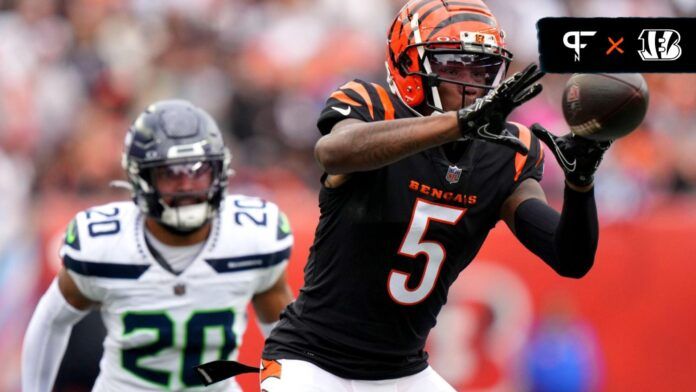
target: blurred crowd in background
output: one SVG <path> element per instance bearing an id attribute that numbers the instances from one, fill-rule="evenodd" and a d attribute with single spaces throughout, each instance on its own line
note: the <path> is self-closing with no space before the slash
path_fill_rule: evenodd
<path id="1" fill-rule="evenodd" d="M 218 121 L 232 150 L 236 189 L 281 190 L 290 183 L 316 193 L 320 173 L 311 153 L 319 134 L 314 123 L 329 93 L 353 77 L 383 83 L 386 31 L 402 0 L 0 0 L 0 294 L 0 327 L 18 315 L 18 297 L 32 291 L 28 304 L 35 300 L 32 266 L 25 261 L 39 258 L 35 247 L 45 215 L 58 199 L 67 197 L 90 201 L 114 196 L 108 182 L 123 178 L 120 162 L 123 138 L 131 121 L 153 100 L 183 97 L 210 112 Z M 696 181 L 696 75 L 651 75 L 646 75 L 651 97 L 647 118 L 638 131 L 614 145 L 605 158 L 598 176 L 598 204 L 603 223 L 627 220 L 661 203 L 669 203 L 675 198 L 693 198 Z M 547 16 L 696 16 L 696 3 L 692 0 L 616 0 L 608 8 L 605 0 L 491 0 L 487 2 L 505 30 L 508 47 L 515 55 L 512 72 L 537 59 L 535 22 Z M 528 125 L 537 121 L 558 133 L 566 132 L 560 109 L 560 97 L 568 75 L 546 75 L 543 94 L 513 114 L 515 120 Z M 552 200 L 558 201 L 562 193 L 562 173 L 553 160 L 547 160 L 543 185 Z M 0 352 L 8 345 L 17 345 L 0 338 Z"/>
<path id="2" fill-rule="evenodd" d="M 212 113 L 226 133 L 234 154 L 234 167 L 240 175 L 278 166 L 316 188 L 318 168 L 313 160 L 312 148 L 319 135 L 314 122 L 328 94 L 347 80 L 357 77 L 377 81 L 385 80 L 384 59 L 386 28 L 404 0 L 200 0 L 194 1 L 178 0 L 20 0 L 0 2 L 0 159 L 3 200 L 0 210 L 4 222 L 22 223 L 38 199 L 53 192 L 85 194 L 104 193 L 110 180 L 122 177 L 120 159 L 122 138 L 131 120 L 148 104 L 161 98 L 186 98 Z M 696 114 L 696 94 L 683 86 L 695 84 L 695 77 L 684 75 L 647 75 L 652 104 L 641 130 L 612 148 L 600 173 L 602 205 L 615 215 L 630 215 L 649 204 L 651 196 L 690 192 L 696 182 L 695 132 L 691 132 Z M 508 46 L 515 54 L 514 71 L 536 59 L 535 21 L 543 16 L 694 15 L 696 7 L 693 2 L 617 1 L 608 11 L 601 1 L 496 1 L 488 1 L 507 33 Z M 559 132 L 565 131 L 559 109 L 559 100 L 567 75 L 548 75 L 544 80 L 545 94 L 517 112 L 515 118 L 527 124 L 538 121 Z M 552 195 L 561 188 L 560 173 L 549 165 L 546 185 Z M 16 225 L 5 224 L 0 244 L 11 237 Z"/>
<path id="3" fill-rule="evenodd" d="M 148 104 L 161 98 L 186 98 L 212 113 L 222 126 L 233 149 L 235 170 L 242 175 L 279 167 L 316 189 L 318 170 L 311 151 L 318 136 L 315 120 L 329 92 L 353 77 L 384 82 L 385 30 L 404 0 L 130 0 L 0 0 L 0 182 L 2 194 L 0 248 L 15 234 L 35 205 L 45 194 L 69 192 L 84 195 L 106 192 L 109 181 L 121 177 L 120 160 L 122 137 L 133 118 Z M 647 75 L 652 104 L 640 130 L 611 149 L 600 173 L 600 206 L 620 219 L 650 205 L 652 197 L 691 192 L 696 182 L 695 132 L 691 132 L 696 114 L 696 94 L 683 86 L 695 84 L 695 77 L 687 75 Z M 596 16 L 667 16 L 694 15 L 696 7 L 692 1 L 616 1 L 608 11 L 601 1 L 514 1 L 488 1 L 507 33 L 508 46 L 515 55 L 513 71 L 536 59 L 535 21 L 541 17 L 569 15 Z M 515 114 L 517 120 L 528 124 L 538 121 L 559 132 L 565 132 L 558 103 L 567 75 L 549 75 L 544 79 L 545 93 Z M 546 187 L 553 197 L 561 188 L 560 173 L 552 162 L 548 168 Z"/>

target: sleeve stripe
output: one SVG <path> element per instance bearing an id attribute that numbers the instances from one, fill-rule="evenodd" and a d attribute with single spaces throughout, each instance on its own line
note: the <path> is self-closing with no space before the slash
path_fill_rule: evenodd
<path id="1" fill-rule="evenodd" d="M 530 130 L 526 127 L 520 124 L 515 124 L 519 131 L 519 138 L 530 151 L 531 154 L 531 134 Z M 516 172 L 515 174 L 514 181 L 517 181 L 521 174 L 527 160 L 529 154 L 527 155 L 523 155 L 519 153 L 516 153 L 515 158 L 515 168 Z"/>
<path id="2" fill-rule="evenodd" d="M 394 120 L 394 107 L 386 91 L 382 86 L 372 83 L 379 95 L 380 100 L 385 112 L 385 116 L 384 120 Z"/>
<path id="3" fill-rule="evenodd" d="M 74 272 L 81 275 L 118 279 L 138 279 L 150 266 L 150 264 L 131 264 L 101 263 L 76 260 L 67 255 L 63 255 L 63 262 L 65 267 Z"/>
<path id="4" fill-rule="evenodd" d="M 543 159 L 544 155 L 544 150 L 541 145 L 541 143 L 539 140 L 539 157 L 536 162 L 534 167 L 538 167 L 541 163 Z"/>
<path id="5" fill-rule="evenodd" d="M 359 94 L 364 101 L 368 107 L 370 113 L 370 117 L 374 120 L 374 111 L 372 101 L 370 97 L 368 92 L 364 86 L 354 81 L 351 81 L 342 86 L 341 85 L 341 89 L 350 89 L 354 91 Z"/>
<path id="6" fill-rule="evenodd" d="M 289 247 L 274 253 L 264 254 L 257 254 L 231 258 L 205 259 L 205 260 L 216 272 L 221 273 L 235 272 L 260 268 L 267 268 L 278 264 L 289 259 L 291 248 Z"/>
<path id="7" fill-rule="evenodd" d="M 339 90 L 340 91 L 336 91 L 330 95 L 330 98 L 333 98 L 346 104 L 359 107 L 363 105 L 356 101 L 351 98 L 344 92 Z"/>

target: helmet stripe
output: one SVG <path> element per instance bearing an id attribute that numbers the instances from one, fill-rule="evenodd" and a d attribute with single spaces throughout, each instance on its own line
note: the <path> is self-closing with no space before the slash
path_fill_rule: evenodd
<path id="1" fill-rule="evenodd" d="M 437 25 L 430 33 L 427 39 L 428 40 L 434 35 L 441 30 L 449 25 L 461 22 L 470 21 L 476 21 L 484 23 L 489 25 L 493 27 L 497 27 L 495 20 L 486 16 L 473 13 L 461 13 L 453 16 L 444 20 Z"/>
<path id="2" fill-rule="evenodd" d="M 408 15 L 410 20 L 411 19 L 413 15 L 417 13 L 422 8 L 426 5 L 431 4 L 434 2 L 439 1 L 441 2 L 443 0 L 432 0 L 428 1 L 423 1 L 412 9 L 407 9 Z"/>
<path id="3" fill-rule="evenodd" d="M 394 30 L 397 24 L 399 25 L 399 31 L 396 35 L 400 35 L 403 28 L 403 23 L 400 23 L 400 19 L 397 17 L 393 22 L 388 31 L 387 39 L 390 40 L 391 38 L 394 34 Z"/>
<path id="4" fill-rule="evenodd" d="M 394 108 L 392 103 L 385 89 L 381 86 L 377 84 L 372 83 L 376 90 L 379 96 L 385 115 L 384 120 L 390 120 L 394 119 Z"/>
<path id="5" fill-rule="evenodd" d="M 374 111 L 372 101 L 367 91 L 364 86 L 354 81 L 351 81 L 340 87 L 340 89 L 348 89 L 352 90 L 358 94 L 363 100 L 367 106 L 369 110 L 371 118 L 374 119 Z"/>
<path id="6" fill-rule="evenodd" d="M 445 12 L 445 16 L 447 13 L 447 9 L 441 4 L 439 4 L 429 9 L 423 13 L 420 19 L 423 24 L 428 17 L 429 16 L 436 11 L 439 11 L 444 10 Z"/>
<path id="7" fill-rule="evenodd" d="M 402 32 L 405 24 L 405 21 L 399 21 L 402 23 L 399 23 L 399 30 L 397 34 L 397 36 L 401 35 Z M 395 21 L 396 24 L 399 20 L 398 17 Z M 393 29 L 392 30 L 393 32 Z"/>
<path id="8" fill-rule="evenodd" d="M 427 17 L 431 15 L 434 11 L 440 10 L 444 8 L 447 12 L 457 12 L 460 10 L 450 10 L 449 6 L 455 5 L 459 5 L 477 9 L 478 10 L 473 12 L 481 11 L 488 16 L 490 15 L 487 7 L 480 5 L 476 3 L 462 2 L 447 2 L 446 5 L 439 4 L 431 8 L 424 12 L 420 18 L 421 24 L 425 23 Z M 468 10 L 461 10 L 461 12 L 472 12 Z"/>
<path id="9" fill-rule="evenodd" d="M 445 5 L 449 7 L 454 6 L 460 6 L 474 8 L 478 9 L 485 13 L 490 15 L 491 13 L 489 8 L 483 4 L 475 2 L 452 1 L 447 1 Z"/>

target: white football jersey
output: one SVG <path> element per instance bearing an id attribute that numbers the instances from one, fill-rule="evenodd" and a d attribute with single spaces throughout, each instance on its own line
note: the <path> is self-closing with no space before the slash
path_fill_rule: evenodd
<path id="1" fill-rule="evenodd" d="M 228 195 L 212 224 L 211 232 L 201 252 L 191 264 L 178 275 L 170 272 L 159 264 L 149 251 L 144 236 L 144 216 L 133 202 L 117 202 L 93 208 L 79 213 L 69 225 L 61 252 L 64 264 L 80 290 L 85 296 L 101 304 L 101 315 L 107 330 L 99 375 L 93 391 L 147 391 L 176 390 L 235 391 L 240 389 L 234 380 L 203 387 L 193 369 L 196 365 L 218 359 L 236 359 L 247 322 L 247 306 L 253 296 L 269 289 L 278 279 L 286 267 L 293 241 L 288 222 L 276 205 L 258 198 L 238 195 Z"/>

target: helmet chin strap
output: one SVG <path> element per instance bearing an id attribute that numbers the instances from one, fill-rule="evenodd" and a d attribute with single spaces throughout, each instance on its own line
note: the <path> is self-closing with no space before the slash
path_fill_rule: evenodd
<path id="1" fill-rule="evenodd" d="M 203 226 L 209 220 L 211 209 L 208 202 L 176 207 L 170 207 L 165 203 L 161 202 L 163 209 L 159 222 L 163 224 L 166 228 L 171 230 L 178 234 L 187 234 Z"/>

